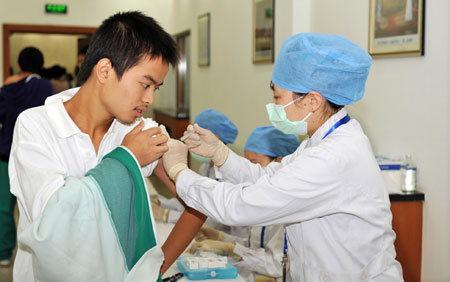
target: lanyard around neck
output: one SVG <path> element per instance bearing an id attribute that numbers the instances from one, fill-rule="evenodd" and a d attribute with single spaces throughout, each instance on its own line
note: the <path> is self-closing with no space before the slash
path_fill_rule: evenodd
<path id="1" fill-rule="evenodd" d="M 263 248 L 264 248 L 264 238 L 266 226 L 263 226 L 261 230 L 260 247 Z M 284 232 L 284 239 L 283 254 L 286 254 L 287 252 L 287 243 L 286 232 Z"/>
<path id="2" fill-rule="evenodd" d="M 323 140 L 325 138 L 341 125 L 345 124 L 350 121 L 350 117 L 348 114 L 334 124 L 330 129 L 324 136 L 322 139 Z"/>

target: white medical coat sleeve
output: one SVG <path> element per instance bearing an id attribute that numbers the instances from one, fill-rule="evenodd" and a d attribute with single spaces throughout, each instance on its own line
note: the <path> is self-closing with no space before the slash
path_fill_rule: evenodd
<path id="1" fill-rule="evenodd" d="M 222 169 L 229 175 L 231 170 L 245 179 L 245 173 L 254 177 L 255 182 L 245 182 L 237 184 L 226 182 L 219 183 L 213 180 L 202 177 L 188 169 L 182 171 L 177 178 L 176 185 L 178 195 L 184 200 L 186 204 L 213 218 L 227 225 L 263 225 L 295 223 L 336 213 L 341 204 L 347 203 L 352 197 L 351 193 L 343 193 L 342 187 L 348 188 L 349 183 L 345 182 L 342 161 L 334 155 L 333 151 L 316 146 L 306 149 L 299 153 L 293 158 L 289 159 L 289 163 L 283 162 L 276 171 L 261 176 L 256 180 L 258 175 L 249 169 L 250 162 L 245 162 L 231 155 Z M 347 191 L 359 191 L 355 187 Z"/>
<path id="2" fill-rule="evenodd" d="M 258 164 L 255 164 L 244 158 L 229 150 L 227 161 L 223 164 L 221 168 L 216 168 L 222 176 L 224 181 L 236 184 L 244 182 L 249 182 L 253 183 L 255 182 L 264 175 L 273 175 L 279 168 L 281 164 L 277 162 L 271 162 L 268 166 L 264 167 Z"/>

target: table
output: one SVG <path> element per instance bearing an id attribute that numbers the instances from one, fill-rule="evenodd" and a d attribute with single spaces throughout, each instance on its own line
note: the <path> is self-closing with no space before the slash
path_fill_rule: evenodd
<path id="1" fill-rule="evenodd" d="M 160 246 L 162 246 L 165 241 L 170 233 L 174 225 L 175 224 L 168 223 L 156 222 L 156 225 L 157 241 Z M 239 274 L 238 277 L 234 279 L 214 279 L 202 280 L 200 281 L 213 282 L 246 282 Z M 179 272 L 178 268 L 176 267 L 176 263 L 175 263 L 164 273 L 163 278 L 169 277 Z M 182 278 L 177 281 L 180 282 L 188 282 L 192 280 L 189 280 L 185 277 Z"/>
<path id="2" fill-rule="evenodd" d="M 407 282 L 420 282 L 421 276 L 422 244 L 422 225 L 423 217 L 422 213 L 423 207 L 423 203 L 425 199 L 425 195 L 420 192 L 411 192 L 413 193 L 390 194 L 391 207 L 392 215 L 393 215 L 392 226 L 397 236 L 394 243 L 397 254 L 396 258 L 402 266 L 404 281 Z"/>

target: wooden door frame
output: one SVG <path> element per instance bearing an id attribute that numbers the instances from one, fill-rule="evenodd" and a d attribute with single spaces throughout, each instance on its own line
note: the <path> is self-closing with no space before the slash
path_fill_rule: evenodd
<path id="1" fill-rule="evenodd" d="M 5 23 L 3 26 L 3 78 L 4 81 L 10 74 L 10 36 L 14 33 L 32 33 L 55 34 L 69 34 L 88 35 L 92 35 L 96 31 L 96 27 L 65 26 L 43 25 L 32 25 L 10 24 Z"/>

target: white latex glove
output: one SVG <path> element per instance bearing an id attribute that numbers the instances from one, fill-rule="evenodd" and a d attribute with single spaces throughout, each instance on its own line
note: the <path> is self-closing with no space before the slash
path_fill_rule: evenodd
<path id="1" fill-rule="evenodd" d="M 187 157 L 188 149 L 186 145 L 179 141 L 174 139 L 170 139 L 167 143 L 169 149 L 162 157 L 164 167 L 167 173 L 171 179 L 175 181 L 175 177 L 183 170 L 188 168 L 187 163 Z"/>
<path id="2" fill-rule="evenodd" d="M 191 246 L 187 251 L 189 253 L 193 254 L 197 252 L 197 251 L 204 252 L 212 252 L 217 254 L 229 256 L 233 256 L 234 252 L 233 253 L 234 247 L 234 243 L 220 241 L 212 240 L 205 240 L 201 242 L 194 242 Z"/>
<path id="3" fill-rule="evenodd" d="M 216 230 L 215 228 L 208 226 L 203 226 L 198 232 L 195 237 L 195 240 L 199 242 L 209 239 L 211 240 L 224 241 L 224 232 L 222 231 Z"/>
<path id="4" fill-rule="evenodd" d="M 191 136 L 183 142 L 188 146 L 190 152 L 202 156 L 211 158 L 216 166 L 220 166 L 226 162 L 228 155 L 229 148 L 221 141 L 209 130 L 205 129 L 201 127 L 197 124 L 193 125 L 195 126 L 190 125 L 187 127 L 187 131 L 196 131 Z"/>

